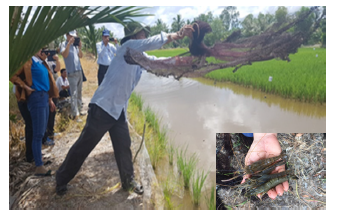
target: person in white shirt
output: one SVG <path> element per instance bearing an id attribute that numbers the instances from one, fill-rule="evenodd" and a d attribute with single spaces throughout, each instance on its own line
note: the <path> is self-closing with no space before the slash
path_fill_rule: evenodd
<path id="1" fill-rule="evenodd" d="M 125 36 L 121 41 L 122 46 L 118 50 L 107 71 L 106 76 L 98 88 L 90 101 L 86 123 L 82 131 L 80 136 L 70 149 L 64 161 L 56 172 L 56 194 L 60 196 L 64 195 L 68 190 L 67 185 L 77 174 L 85 160 L 107 131 L 109 132 L 119 172 L 121 184 L 123 189 L 129 191 L 131 190 L 140 195 L 144 193 L 143 187 L 134 180 L 134 173 L 131 149 L 131 140 L 127 120 L 126 112 L 128 101 L 142 74 L 143 68 L 138 65 L 132 65 L 127 63 L 124 58 L 127 49 L 131 48 L 142 52 L 161 48 L 163 45 L 178 39 L 183 39 L 185 36 L 192 37 L 193 29 L 191 25 L 186 25 L 177 33 L 168 33 L 162 32 L 152 37 L 148 37 L 150 27 L 144 27 L 139 23 L 131 22 L 124 28 Z M 144 54 L 152 60 L 159 60 L 154 56 L 148 56 L 145 52 Z"/>
<path id="2" fill-rule="evenodd" d="M 71 96 L 70 95 L 71 101 L 71 115 L 70 117 L 78 122 L 82 122 L 82 120 L 77 116 L 81 115 L 85 115 L 87 113 L 82 108 L 82 93 L 83 73 L 81 63 L 79 59 L 83 57 L 82 48 L 82 43 L 80 39 L 78 44 L 74 41 L 78 38 L 76 30 L 72 30 L 66 34 L 66 41 L 62 42 L 60 46 L 60 52 L 64 58 L 65 66 L 67 73 L 67 77 L 70 84 Z"/>
<path id="3" fill-rule="evenodd" d="M 112 45 L 114 44 L 109 43 L 110 39 L 110 31 L 106 29 L 104 29 L 102 33 L 102 41 L 96 44 L 97 54 L 98 54 L 98 58 L 97 62 L 99 66 L 98 71 L 97 77 L 98 79 L 98 84 L 99 86 L 102 82 L 110 64 L 119 46 L 117 39 L 114 39 L 115 44 L 116 46 Z"/>
<path id="4" fill-rule="evenodd" d="M 67 78 L 67 72 L 65 68 L 60 70 L 61 74 L 61 76 L 57 78 L 56 83 L 57 86 L 59 90 L 59 97 L 61 98 L 65 98 L 70 96 L 70 87 L 69 82 Z"/>

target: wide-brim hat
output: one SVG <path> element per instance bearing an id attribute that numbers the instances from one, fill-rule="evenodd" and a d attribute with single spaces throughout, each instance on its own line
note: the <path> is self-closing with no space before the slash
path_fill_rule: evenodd
<path id="1" fill-rule="evenodd" d="M 150 32 L 150 27 L 148 26 L 143 27 L 140 23 L 136 22 L 129 22 L 124 28 L 125 37 L 121 40 L 121 44 L 123 43 L 142 30 L 144 30 L 146 39 L 149 36 Z"/>
<path id="2" fill-rule="evenodd" d="M 72 30 L 74 31 L 70 31 L 68 34 L 74 37 L 78 37 L 77 36 L 76 30 Z"/>

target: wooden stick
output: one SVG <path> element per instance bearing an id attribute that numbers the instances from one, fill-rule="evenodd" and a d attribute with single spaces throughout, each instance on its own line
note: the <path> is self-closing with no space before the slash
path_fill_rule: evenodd
<path id="1" fill-rule="evenodd" d="M 138 154 L 141 149 L 144 139 L 145 130 L 146 124 L 146 120 L 144 123 L 144 127 L 143 131 L 142 140 L 139 148 L 136 153 L 134 158 L 133 163 L 135 163 L 136 158 Z"/>

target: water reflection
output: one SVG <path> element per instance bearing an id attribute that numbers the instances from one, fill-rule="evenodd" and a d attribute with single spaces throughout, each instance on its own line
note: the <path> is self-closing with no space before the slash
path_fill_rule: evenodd
<path id="1" fill-rule="evenodd" d="M 211 80 L 203 78 L 195 78 L 195 80 L 203 84 L 208 85 L 219 88 L 224 88 L 232 90 L 235 93 L 240 95 L 249 96 L 262 102 L 266 102 L 270 108 L 273 105 L 279 106 L 283 110 L 297 113 L 299 115 L 304 115 L 310 117 L 321 118 L 326 116 L 326 108 L 325 104 L 314 104 L 306 103 L 294 100 L 285 99 L 277 95 L 267 94 L 267 93 L 248 88 L 238 85 L 232 83 L 224 82 L 215 82 Z"/>

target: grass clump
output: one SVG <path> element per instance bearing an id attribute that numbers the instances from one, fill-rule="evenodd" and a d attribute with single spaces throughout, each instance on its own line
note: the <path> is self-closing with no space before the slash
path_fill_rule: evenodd
<path id="1" fill-rule="evenodd" d="M 196 153 L 194 153 L 188 158 L 187 159 L 186 154 L 187 146 L 186 149 L 182 150 L 179 151 L 181 152 L 177 152 L 177 167 L 180 173 L 182 174 L 183 178 L 184 187 L 187 189 L 189 189 L 190 183 L 190 181 L 195 171 L 196 165 L 198 161 L 198 159 Z"/>
<path id="2" fill-rule="evenodd" d="M 216 206 L 215 193 L 215 189 L 216 188 L 212 187 L 210 197 L 205 200 L 207 200 L 207 204 L 208 210 L 216 210 Z"/>
<path id="3" fill-rule="evenodd" d="M 194 176 L 194 180 L 192 182 L 192 198 L 193 202 L 195 205 L 199 205 L 201 196 L 201 193 L 203 186 L 208 174 L 203 172 L 205 171 L 203 169 L 202 172 L 200 172 L 198 171 Z"/>
<path id="4" fill-rule="evenodd" d="M 163 189 L 164 198 L 165 202 L 165 208 L 168 210 L 172 210 L 174 209 L 174 205 L 172 201 L 172 197 L 173 187 L 171 187 L 171 183 L 172 184 L 170 180 L 171 180 L 171 178 L 167 178 L 163 183 L 162 185 Z"/>
<path id="5" fill-rule="evenodd" d="M 128 100 L 132 103 L 131 104 L 135 105 L 138 109 L 140 111 L 142 111 L 143 103 L 143 101 L 141 95 L 137 94 L 134 91 L 131 95 L 130 99 Z"/>
<path id="6" fill-rule="evenodd" d="M 137 94 L 133 92 L 129 100 L 128 111 L 130 116 L 129 120 L 134 126 L 137 132 L 141 135 L 143 132 L 143 125 L 146 120 L 146 124 L 145 139 L 146 145 L 151 161 L 153 168 L 156 169 L 157 164 L 162 157 L 165 156 L 166 145 L 168 140 L 167 135 L 167 131 L 166 127 L 160 127 L 160 120 L 158 117 L 148 105 L 145 110 L 143 107 L 143 101 L 141 95 Z"/>
<path id="7" fill-rule="evenodd" d="M 175 150 L 175 148 L 171 145 L 173 144 L 169 144 L 167 147 L 167 150 L 169 162 L 170 165 L 173 165 L 173 161 Z"/>

